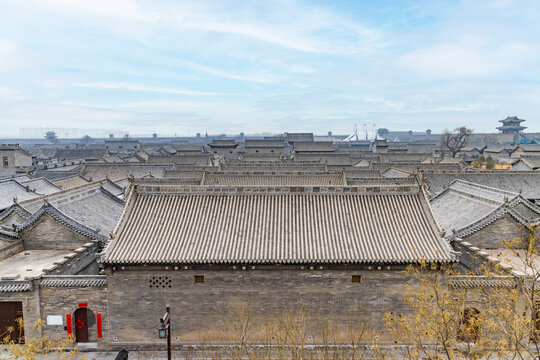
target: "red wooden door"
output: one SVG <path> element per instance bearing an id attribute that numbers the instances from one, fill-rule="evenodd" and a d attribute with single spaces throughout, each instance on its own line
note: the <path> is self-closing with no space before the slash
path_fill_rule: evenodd
<path id="1" fill-rule="evenodd" d="M 88 342 L 88 331 L 87 308 L 80 308 L 75 311 L 75 322 L 74 320 L 76 341 L 79 342 Z"/>
<path id="2" fill-rule="evenodd" d="M 19 325 L 18 319 L 23 317 L 22 302 L 0 302 L 0 334 L 2 334 L 2 338 L 8 336 L 10 340 L 16 343 L 24 343 L 24 331 Z M 7 332 L 8 328 L 13 328 L 14 331 L 8 334 Z"/>

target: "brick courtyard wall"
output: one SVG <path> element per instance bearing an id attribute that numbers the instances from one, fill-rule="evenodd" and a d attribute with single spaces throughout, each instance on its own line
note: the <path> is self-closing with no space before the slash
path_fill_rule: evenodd
<path id="1" fill-rule="evenodd" d="M 184 269 L 174 270 L 174 266 L 167 270 L 122 270 L 118 266 L 114 272 L 111 267 L 107 268 L 108 288 L 108 299 L 109 341 L 112 348 L 141 346 L 164 343 L 157 336 L 157 327 L 168 303 L 171 307 L 173 343 L 195 343 L 215 341 L 224 335 L 220 331 L 230 315 L 230 311 L 234 304 L 248 303 L 254 307 L 259 320 L 270 318 L 286 309 L 295 309 L 302 304 L 311 318 L 328 317 L 343 324 L 353 320 L 356 324 L 364 324 L 371 329 L 381 329 L 383 325 L 383 315 L 387 312 L 403 312 L 408 311 L 402 301 L 406 284 L 415 284 L 415 279 L 403 273 L 403 269 L 387 269 L 383 267 L 379 271 L 375 265 L 371 270 L 347 268 L 335 269 L 320 269 L 316 265 L 312 271 L 307 265 L 304 269 L 288 269 L 282 266 L 258 267 L 254 270 L 248 265 L 244 271 L 240 265 L 235 269 Z M 204 275 L 204 283 L 196 284 L 193 279 L 197 275 Z M 352 275 L 360 275 L 363 283 L 352 283 Z M 255 324 L 253 334 L 258 331 Z"/>

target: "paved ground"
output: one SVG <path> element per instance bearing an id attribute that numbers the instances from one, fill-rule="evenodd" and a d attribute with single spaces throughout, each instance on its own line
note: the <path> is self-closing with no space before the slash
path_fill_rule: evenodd
<path id="1" fill-rule="evenodd" d="M 137 352 L 130 352 L 128 356 L 128 360 L 167 360 L 167 356 L 166 352 L 144 352 L 141 351 Z M 114 360 L 118 354 L 118 352 L 87 352 L 83 353 L 81 352 L 79 357 L 72 360 L 78 359 L 93 360 Z M 36 359 L 43 360 L 60 360 L 62 357 L 56 357 L 52 354 L 39 357 Z M 0 360 L 13 360 L 5 351 L 3 348 L 0 348 Z M 173 352 L 173 359 L 179 360 L 182 359 L 186 359 L 185 357 L 177 356 Z M 198 360 L 192 357 L 189 357 L 189 360 Z"/>

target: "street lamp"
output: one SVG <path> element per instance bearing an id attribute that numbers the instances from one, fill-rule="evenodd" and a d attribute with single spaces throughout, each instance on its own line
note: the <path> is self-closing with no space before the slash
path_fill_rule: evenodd
<path id="1" fill-rule="evenodd" d="M 159 337 L 161 339 L 167 338 L 167 350 L 168 360 L 171 360 L 171 339 L 170 316 L 170 309 L 169 305 L 167 305 L 165 314 L 160 320 L 160 326 L 158 327 Z"/>

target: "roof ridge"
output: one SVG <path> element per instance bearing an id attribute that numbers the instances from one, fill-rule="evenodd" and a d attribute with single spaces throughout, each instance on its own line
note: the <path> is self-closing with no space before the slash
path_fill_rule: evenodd
<path id="1" fill-rule="evenodd" d="M 513 192 L 489 186 L 468 181 L 457 178 L 453 181 L 452 181 L 448 187 L 450 187 L 455 183 L 460 182 L 458 183 L 463 183 L 467 185 L 471 186 L 488 190 L 499 193 L 504 193 L 504 194 L 517 196 L 520 194 L 516 192 Z"/>
<path id="2" fill-rule="evenodd" d="M 425 190 L 425 186 L 421 185 L 420 187 L 423 198 L 423 205 L 426 206 L 429 213 L 431 216 L 427 218 L 432 219 L 438 232 L 439 236 L 438 238 L 442 245 L 446 245 L 448 248 L 452 257 L 457 261 L 457 254 L 453 249 L 451 245 L 449 240 L 445 237 L 445 233 L 438 221 L 434 213 L 430 202 Z"/>
<path id="3" fill-rule="evenodd" d="M 105 195 L 115 201 L 119 203 L 120 204 L 125 205 L 124 201 L 113 194 L 106 189 L 102 186 L 101 185 L 100 189 L 104 194 Z"/>
<path id="4" fill-rule="evenodd" d="M 119 217 L 115 226 L 108 236 L 112 239 L 107 246 L 107 248 L 114 246 L 116 236 L 123 222 L 123 219 L 127 217 L 129 211 L 130 211 L 134 201 L 137 196 L 136 185 L 133 181 L 131 181 L 127 193 L 127 197 L 125 201 L 124 207 Z"/>

